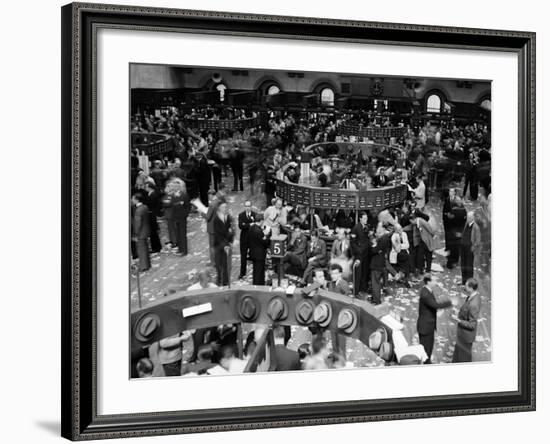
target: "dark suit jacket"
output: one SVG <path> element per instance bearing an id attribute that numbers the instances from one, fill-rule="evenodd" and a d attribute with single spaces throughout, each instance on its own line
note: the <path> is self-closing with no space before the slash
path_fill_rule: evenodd
<path id="1" fill-rule="evenodd" d="M 150 226 L 149 211 L 146 205 L 142 204 L 135 208 L 133 220 L 133 228 L 134 236 L 141 240 L 149 238 L 150 233 Z"/>
<path id="2" fill-rule="evenodd" d="M 417 324 L 417 330 L 419 334 L 427 335 L 432 333 L 436 330 L 437 310 L 439 309 L 448 307 L 452 305 L 451 301 L 438 302 L 432 292 L 425 287 L 422 287 L 420 291 L 419 308 L 419 314 Z"/>
<path id="3" fill-rule="evenodd" d="M 386 263 L 386 256 L 391 248 L 391 239 L 389 234 L 386 234 L 377 239 L 376 246 L 372 247 L 371 251 L 372 257 L 371 256 L 370 266 L 371 270 L 384 270 Z"/>
<path id="4" fill-rule="evenodd" d="M 386 175 L 377 175 L 375 176 L 374 176 L 372 181 L 374 186 L 377 187 L 383 187 L 387 185 L 389 181 Z"/>
<path id="5" fill-rule="evenodd" d="M 251 226 L 254 221 L 256 213 L 251 211 L 250 213 L 250 217 L 247 217 L 246 210 L 238 214 L 238 226 L 240 230 L 240 243 L 247 242 L 248 238 L 248 234 Z"/>
<path id="6" fill-rule="evenodd" d="M 178 196 L 170 195 L 165 197 L 163 201 L 165 207 L 170 209 L 171 218 L 181 220 L 187 218 L 190 212 L 191 205 L 187 193 L 183 193 L 182 195 Z"/>
<path id="7" fill-rule="evenodd" d="M 162 203 L 161 199 L 161 195 L 156 189 L 146 196 L 145 202 L 151 214 L 157 216 L 157 217 L 161 215 Z"/>
<path id="8" fill-rule="evenodd" d="M 244 154 L 239 148 L 238 150 L 234 150 L 230 158 L 230 162 L 231 168 L 238 171 L 243 169 L 243 166 Z"/>
<path id="9" fill-rule="evenodd" d="M 340 279 L 337 283 L 331 281 L 328 287 L 329 291 L 330 291 L 344 295 L 349 295 L 350 293 L 350 288 L 348 283 L 344 279 Z"/>
<path id="10" fill-rule="evenodd" d="M 328 260 L 326 247 L 326 243 L 322 239 L 318 239 L 317 244 L 312 248 L 312 242 L 309 242 L 307 249 L 307 257 L 309 258 L 314 257 L 318 261 L 321 266 L 325 266 L 327 264 Z"/>
<path id="11" fill-rule="evenodd" d="M 268 246 L 270 242 L 269 238 L 264 239 L 264 235 L 263 231 L 259 226 L 254 224 L 250 227 L 248 235 L 248 240 L 250 252 L 250 256 L 252 260 L 265 260 Z"/>
<path id="12" fill-rule="evenodd" d="M 305 266 L 307 259 L 306 260 L 307 244 L 308 244 L 306 236 L 304 234 L 300 234 L 300 236 L 290 241 L 288 246 L 287 251 L 292 253 L 299 257 L 303 266 Z M 292 239 L 292 237 L 289 238 Z"/>
<path id="13" fill-rule="evenodd" d="M 277 343 L 274 347 L 274 351 L 276 362 L 275 371 L 280 371 L 301 370 L 301 365 L 300 360 L 298 352 L 289 349 L 283 345 Z"/>
<path id="14" fill-rule="evenodd" d="M 361 259 L 368 256 L 369 249 L 368 224 L 365 228 L 359 223 L 352 228 L 351 233 L 351 248 L 352 254 L 355 259 Z"/>
<path id="15" fill-rule="evenodd" d="M 210 234 L 214 234 L 214 221 L 217 217 L 217 213 L 218 207 L 221 202 L 225 201 L 225 199 L 217 195 L 213 199 L 209 204 L 208 209 L 206 215 L 204 216 L 206 220 L 207 224 L 207 232 Z"/>
<path id="16" fill-rule="evenodd" d="M 459 319 L 457 327 L 457 340 L 466 343 L 473 343 L 475 340 L 477 328 L 477 319 L 478 319 L 481 307 L 481 298 L 479 293 L 477 293 L 467 299 L 459 310 L 458 319 Z"/>
<path id="17" fill-rule="evenodd" d="M 465 207 L 453 206 L 451 212 L 454 217 L 449 220 L 449 227 L 451 231 L 455 237 L 461 237 L 465 226 L 466 218 L 467 213 Z"/>
<path id="18" fill-rule="evenodd" d="M 229 215 L 226 216 L 225 224 L 216 214 L 213 221 L 214 237 L 214 248 L 222 248 L 228 245 L 233 241 L 234 235 L 231 224 L 231 219 Z"/>
<path id="19" fill-rule="evenodd" d="M 475 254 L 479 254 L 481 247 L 481 232 L 479 226 L 474 222 L 472 226 L 470 239 L 465 239 L 464 234 L 466 232 L 467 226 L 464 227 L 462 239 L 462 245 L 465 246 L 470 245 L 471 251 Z"/>

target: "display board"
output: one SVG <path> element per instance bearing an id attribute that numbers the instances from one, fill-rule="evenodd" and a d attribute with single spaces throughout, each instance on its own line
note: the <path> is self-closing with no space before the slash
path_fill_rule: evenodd
<path id="1" fill-rule="evenodd" d="M 343 135 L 361 137 L 371 139 L 396 137 L 397 138 L 401 137 L 406 131 L 406 127 L 367 127 L 356 124 L 347 124 L 343 123 L 338 126 L 338 134 Z"/>
<path id="2" fill-rule="evenodd" d="M 208 130 L 226 129 L 227 130 L 236 130 L 240 128 L 249 128 L 260 124 L 260 117 L 251 117 L 253 118 L 237 119 L 184 119 L 185 124 L 193 129 Z"/>
<path id="3" fill-rule="evenodd" d="M 333 188 L 325 188 L 315 187 L 303 184 L 297 184 L 291 183 L 281 180 L 276 180 L 276 187 L 277 195 L 290 204 L 295 206 L 300 205 L 315 209 L 329 209 L 362 210 L 372 209 L 379 210 L 392 206 L 397 205 L 405 200 L 407 195 L 407 186 L 402 184 L 393 186 L 359 191 Z"/>
<path id="4" fill-rule="evenodd" d="M 170 153 L 173 151 L 174 147 L 172 136 L 166 134 L 148 133 L 131 133 L 132 149 L 138 149 L 139 154 L 143 154 L 149 157 L 159 157 L 166 153 Z"/>

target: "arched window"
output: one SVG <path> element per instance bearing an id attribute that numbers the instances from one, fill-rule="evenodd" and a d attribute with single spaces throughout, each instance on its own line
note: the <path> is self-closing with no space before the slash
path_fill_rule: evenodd
<path id="1" fill-rule="evenodd" d="M 439 113 L 441 112 L 441 108 L 442 102 L 440 96 L 436 94 L 432 94 L 427 98 L 426 105 L 426 111 L 429 113 Z"/>
<path id="2" fill-rule="evenodd" d="M 280 88 L 277 85 L 273 84 L 269 86 L 266 91 L 266 94 L 270 96 L 273 95 L 277 94 L 280 92 Z"/>
<path id="3" fill-rule="evenodd" d="M 489 111 L 491 110 L 491 99 L 485 98 L 487 99 L 482 100 L 480 104 L 481 107 Z"/>
<path id="4" fill-rule="evenodd" d="M 224 102 L 225 98 L 225 92 L 227 88 L 223 83 L 221 83 L 216 86 L 216 90 L 219 92 L 220 96 L 220 102 Z"/>
<path id="5" fill-rule="evenodd" d="M 334 92 L 331 88 L 325 87 L 320 92 L 320 100 L 322 105 L 331 106 L 335 105 L 334 104 Z"/>

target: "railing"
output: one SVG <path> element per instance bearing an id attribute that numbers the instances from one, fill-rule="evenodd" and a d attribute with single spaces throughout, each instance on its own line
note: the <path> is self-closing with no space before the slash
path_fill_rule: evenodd
<path id="1" fill-rule="evenodd" d="M 192 118 L 184 119 L 184 123 L 188 126 L 194 129 L 205 130 L 217 130 L 221 129 L 233 131 L 242 128 L 248 128 L 256 126 L 260 124 L 260 117 L 251 117 L 253 118 L 237 119 L 203 119 L 199 118 L 195 119 Z"/>
<path id="2" fill-rule="evenodd" d="M 304 151 L 310 153 L 314 156 L 326 157 L 330 155 L 337 156 L 343 159 L 347 155 L 356 153 L 360 153 L 366 157 L 376 156 L 379 157 L 387 157 L 389 153 L 393 154 L 395 158 L 405 158 L 406 154 L 402 147 L 398 145 L 389 145 L 377 143 L 345 142 L 323 142 L 310 145 L 305 148 Z"/>
<path id="3" fill-rule="evenodd" d="M 141 155 L 141 152 L 150 157 L 153 157 L 172 152 L 174 148 L 173 140 L 171 135 L 154 133 L 144 133 L 134 132 L 131 133 L 132 149 L 137 149 Z"/>
<path id="4" fill-rule="evenodd" d="M 338 126 L 337 134 L 348 136 L 353 136 L 371 139 L 396 137 L 397 138 L 401 137 L 406 133 L 406 128 L 402 127 L 371 127 L 348 123 L 343 123 Z"/>
<path id="5" fill-rule="evenodd" d="M 402 184 L 393 186 L 366 190 L 353 190 L 326 188 L 316 187 L 304 184 L 297 184 L 277 179 L 275 181 L 277 195 L 289 203 L 294 206 L 301 205 L 313 209 L 337 209 L 361 211 L 362 210 L 380 210 L 403 203 L 407 196 L 407 186 Z"/>

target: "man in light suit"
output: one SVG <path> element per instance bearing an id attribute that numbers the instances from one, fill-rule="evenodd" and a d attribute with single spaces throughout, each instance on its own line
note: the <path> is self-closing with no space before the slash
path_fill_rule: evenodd
<path id="1" fill-rule="evenodd" d="M 419 313 L 417 323 L 417 329 L 419 336 L 419 342 L 423 346 L 428 357 L 427 364 L 431 364 L 431 356 L 433 349 L 437 318 L 437 310 L 449 307 L 454 304 L 451 300 L 447 300 L 439 302 L 435 297 L 433 291 L 436 285 L 436 281 L 430 274 L 426 274 L 423 279 L 424 285 L 420 290 L 419 307 Z"/>
<path id="2" fill-rule="evenodd" d="M 433 253 L 432 253 L 435 248 L 435 239 L 434 237 L 436 232 L 433 226 L 423 218 L 417 215 L 416 212 L 412 215 L 411 220 L 413 227 L 413 239 L 414 268 L 417 274 L 428 273 L 431 271 Z"/>
<path id="3" fill-rule="evenodd" d="M 474 212 L 470 210 L 467 214 L 466 223 L 462 234 L 461 253 L 461 262 L 462 282 L 463 286 L 469 278 L 473 278 L 474 272 L 474 258 L 479 256 L 481 249 L 481 232 L 479 227 L 474 220 Z"/>
<path id="4" fill-rule="evenodd" d="M 135 192 L 132 197 L 132 202 L 135 207 L 133 219 L 133 239 L 136 244 L 137 253 L 139 260 L 139 271 L 142 272 L 149 270 L 151 266 L 150 261 L 148 239 L 150 235 L 150 226 L 149 211 L 147 207 L 144 203 L 145 197 L 142 192 Z"/>
<path id="5" fill-rule="evenodd" d="M 477 290 L 478 286 L 477 280 L 473 278 L 469 278 L 466 282 L 465 289 L 467 296 L 466 300 L 460 309 L 457 320 L 457 338 L 454 352 L 452 362 L 472 362 L 472 345 L 476 337 L 477 327 L 477 323 L 481 307 L 481 297 Z"/>

